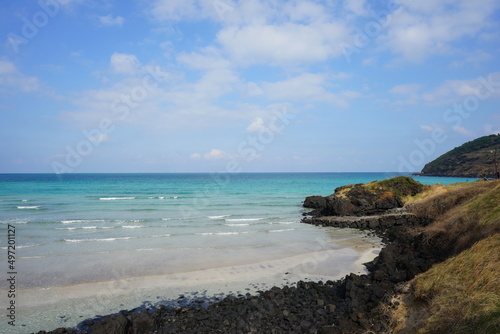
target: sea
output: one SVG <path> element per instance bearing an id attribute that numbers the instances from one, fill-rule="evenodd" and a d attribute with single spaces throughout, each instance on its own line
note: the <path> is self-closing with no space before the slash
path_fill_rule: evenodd
<path id="1" fill-rule="evenodd" d="M 301 206 L 306 196 L 332 194 L 335 188 L 343 185 L 384 179 L 401 174 L 391 173 L 256 173 L 240 174 L 195 174 L 0 174 L 0 333 L 27 333 L 81 325 L 83 320 L 118 312 L 124 309 L 154 307 L 161 304 L 176 306 L 197 302 L 206 305 L 228 295 L 242 296 L 278 286 L 290 285 L 300 280 L 320 280 L 339 279 L 352 272 L 361 273 L 366 272 L 362 264 L 373 259 L 382 247 L 381 240 L 362 231 L 311 226 L 300 222 L 307 210 Z M 466 182 L 474 179 L 417 177 L 423 184 Z"/>

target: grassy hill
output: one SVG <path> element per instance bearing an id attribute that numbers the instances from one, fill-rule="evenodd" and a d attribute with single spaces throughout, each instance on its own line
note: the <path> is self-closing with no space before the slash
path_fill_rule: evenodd
<path id="1" fill-rule="evenodd" d="M 491 135 L 482 137 L 466 143 L 446 153 L 424 166 L 419 175 L 432 176 L 446 176 L 469 177 L 478 177 L 495 178 L 494 159 L 493 151 L 497 150 L 497 161 L 500 161 L 500 135 Z"/>
<path id="2" fill-rule="evenodd" d="M 432 217 L 434 222 L 420 231 L 426 243 L 440 249 L 452 249 L 452 256 L 442 263 L 437 263 L 429 270 L 415 277 L 408 285 L 409 293 L 398 296 L 400 307 L 390 312 L 394 333 L 405 334 L 410 333 L 495 334 L 500 332 L 500 205 L 500 181 L 478 181 L 480 182 L 456 184 L 448 186 L 435 185 L 407 201 L 407 208 L 418 215 Z"/>

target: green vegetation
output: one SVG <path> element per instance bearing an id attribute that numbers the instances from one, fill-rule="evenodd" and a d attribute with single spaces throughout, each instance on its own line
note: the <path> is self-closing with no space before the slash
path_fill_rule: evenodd
<path id="1" fill-rule="evenodd" d="M 444 262 L 435 265 L 429 270 L 417 276 L 411 283 L 413 291 L 402 308 L 406 312 L 406 316 L 393 312 L 393 321 L 398 324 L 396 332 L 405 333 L 448 333 L 455 334 L 476 333 L 495 334 L 500 332 L 500 181 L 479 181 L 472 183 L 455 184 L 448 186 L 435 185 L 410 200 L 411 204 L 407 206 L 409 211 L 416 214 L 433 218 L 434 222 L 421 231 L 425 243 L 433 246 L 436 252 L 452 250 L 453 256 Z"/>
<path id="2" fill-rule="evenodd" d="M 382 188 L 386 190 L 391 192 L 397 196 L 401 197 L 414 196 L 423 191 L 425 186 L 410 177 L 404 176 L 400 176 L 381 181 L 378 181 L 370 185 L 376 188 Z"/>
<path id="3" fill-rule="evenodd" d="M 449 176 L 479 177 L 495 178 L 494 161 L 494 156 L 491 152 L 497 149 L 497 160 L 500 160 L 500 135 L 489 135 L 466 143 L 442 155 L 433 161 L 424 166 L 420 174 L 423 175 Z"/>

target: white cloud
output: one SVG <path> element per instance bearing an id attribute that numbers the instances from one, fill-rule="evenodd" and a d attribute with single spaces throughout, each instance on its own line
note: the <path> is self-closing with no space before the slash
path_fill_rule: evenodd
<path id="1" fill-rule="evenodd" d="M 198 13 L 197 6 L 198 1 L 172 0 L 158 0 L 154 2 L 151 11 L 152 15 L 158 20 L 162 20 L 175 21 L 179 20 L 183 18 L 189 18 L 194 17 Z"/>
<path id="2" fill-rule="evenodd" d="M 136 56 L 131 54 L 119 53 L 116 52 L 111 56 L 110 63 L 112 69 L 115 73 L 128 74 L 134 74 L 137 70 L 140 64 Z"/>
<path id="3" fill-rule="evenodd" d="M 217 49 L 213 47 L 208 47 L 201 50 L 201 52 L 183 53 L 179 54 L 177 58 L 179 62 L 188 66 L 193 69 L 202 70 L 223 69 L 231 67 L 231 63 L 226 59 L 222 57 Z"/>
<path id="4" fill-rule="evenodd" d="M 420 128 L 425 131 L 430 132 L 439 131 L 443 131 L 443 128 L 441 126 L 434 124 L 430 125 L 421 125 Z"/>
<path id="5" fill-rule="evenodd" d="M 495 57 L 489 53 L 479 50 L 475 50 L 464 58 L 460 58 L 460 60 L 456 60 L 452 62 L 449 66 L 453 69 L 457 69 L 472 65 L 473 66 L 479 67 L 483 65 L 488 62 L 492 61 Z"/>
<path id="6" fill-rule="evenodd" d="M 225 152 L 219 149 L 212 149 L 212 150 L 204 155 L 204 158 L 210 160 L 216 160 L 225 159 L 229 157 L 229 155 Z"/>
<path id="7" fill-rule="evenodd" d="M 321 74 L 305 73 L 282 81 L 262 83 L 262 87 L 265 93 L 269 98 L 277 100 L 289 99 L 296 100 L 324 100 L 331 99 L 334 97 L 323 88 L 327 83 L 328 76 Z"/>
<path id="8" fill-rule="evenodd" d="M 17 72 L 16 67 L 12 62 L 5 60 L 0 59 L 0 75 L 3 75 L 12 74 Z"/>
<path id="9" fill-rule="evenodd" d="M 257 117 L 247 128 L 246 131 L 249 132 L 259 132 L 267 129 L 265 125 L 264 126 L 264 121 L 261 117 Z"/>
<path id="10" fill-rule="evenodd" d="M 348 39 L 350 31 L 343 23 L 324 23 L 308 25 L 289 23 L 280 25 L 249 25 L 240 28 L 233 26 L 222 29 L 217 35 L 217 40 L 228 53 L 233 61 L 241 65 L 260 64 L 269 64 L 280 66 L 291 64 L 306 63 L 324 61 L 331 57 L 337 57 L 343 54 L 339 45 Z"/>
<path id="11" fill-rule="evenodd" d="M 119 16 L 114 17 L 110 14 L 109 14 L 105 16 L 99 16 L 98 19 L 100 24 L 104 26 L 122 26 L 124 22 L 125 21 L 123 17 Z"/>
<path id="12" fill-rule="evenodd" d="M 201 154 L 197 153 L 194 153 L 190 155 L 190 158 L 196 160 L 201 158 Z"/>
<path id="13" fill-rule="evenodd" d="M 453 129 L 456 132 L 464 136 L 469 137 L 473 137 L 476 135 L 471 131 L 470 131 L 465 128 L 461 126 L 454 126 Z"/>
<path id="14" fill-rule="evenodd" d="M 0 92 L 14 92 L 18 91 L 27 92 L 31 92 L 39 90 L 41 86 L 39 79 L 35 77 L 30 77 L 23 74 L 18 70 L 14 63 L 6 59 L 0 59 Z"/>
<path id="15" fill-rule="evenodd" d="M 493 72 L 477 78 L 466 80 L 447 80 L 436 88 L 422 94 L 422 98 L 427 102 L 432 103 L 449 103 L 459 101 L 469 96 L 473 96 L 478 97 L 480 101 L 490 98 L 500 98 L 500 72 Z"/>
<path id="16" fill-rule="evenodd" d="M 368 14 L 366 7 L 365 0 L 345 0 L 344 3 L 345 8 L 349 10 L 355 14 L 359 16 L 363 16 Z"/>
<path id="17" fill-rule="evenodd" d="M 463 38 L 474 38 L 483 31 L 487 31 L 494 23 L 492 15 L 500 6 L 499 2 L 495 0 L 480 0 L 476 1 L 462 0 L 425 0 L 419 1 L 399 0 L 401 7 L 392 14 L 387 33 L 382 39 L 383 43 L 394 52 L 411 62 L 420 62 L 434 55 L 451 53 L 457 47 L 455 43 Z"/>

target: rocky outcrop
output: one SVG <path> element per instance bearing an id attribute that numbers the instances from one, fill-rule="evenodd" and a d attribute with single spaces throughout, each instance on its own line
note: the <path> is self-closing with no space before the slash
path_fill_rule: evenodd
<path id="1" fill-rule="evenodd" d="M 401 208 L 404 203 L 401 198 L 393 193 L 381 188 L 369 189 L 364 184 L 357 184 L 346 187 L 340 187 L 335 189 L 335 193 L 327 197 L 315 196 L 307 197 L 304 202 L 303 206 L 307 208 L 313 208 L 314 210 L 308 214 L 314 216 L 361 216 L 379 214 L 384 212 L 390 209 Z"/>

